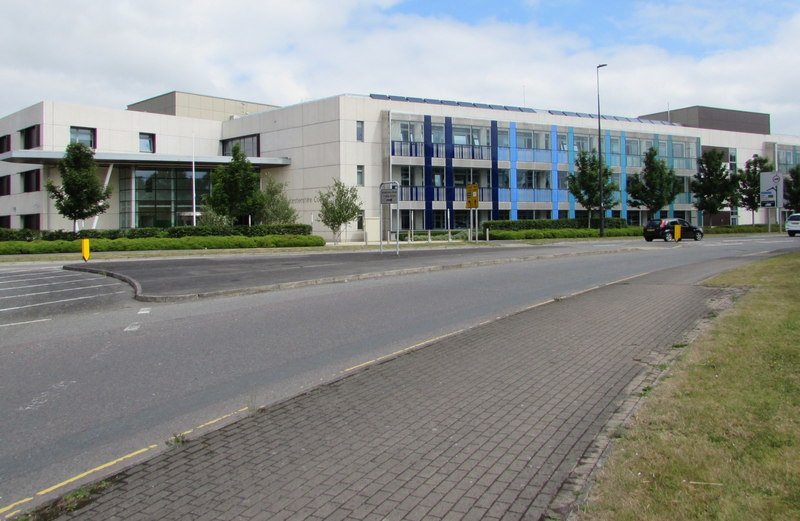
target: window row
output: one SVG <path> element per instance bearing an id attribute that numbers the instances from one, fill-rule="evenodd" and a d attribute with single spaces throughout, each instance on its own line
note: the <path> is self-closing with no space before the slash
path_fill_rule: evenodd
<path id="1" fill-rule="evenodd" d="M 696 147 L 694 142 L 682 141 L 672 141 L 670 150 L 669 143 L 664 140 L 657 141 L 650 139 L 629 138 L 623 139 L 617 135 L 609 138 L 607 154 L 622 155 L 624 145 L 624 154 L 630 156 L 642 156 L 652 147 L 656 147 L 663 157 L 669 156 L 675 158 L 696 158 Z M 513 146 L 519 149 L 528 149 L 568 151 L 570 146 L 568 133 L 556 133 L 554 144 L 551 131 L 516 130 Z M 452 125 L 453 145 L 492 146 L 490 128 L 486 126 Z M 424 141 L 423 132 L 423 123 L 418 121 L 392 121 L 392 140 L 396 142 L 409 143 L 420 143 Z M 597 136 L 590 134 L 577 134 L 572 135 L 572 148 L 574 152 L 590 152 L 597 149 Z M 441 124 L 433 124 L 431 128 L 431 143 L 436 144 L 445 144 L 445 127 Z M 497 146 L 501 148 L 512 148 L 510 129 L 497 129 Z M 398 150 L 404 150 L 401 146 Z"/>
<path id="2" fill-rule="evenodd" d="M 41 218 L 40 214 L 24 214 L 18 216 L 21 229 L 34 230 L 41 230 Z M 12 228 L 12 215 L 2 215 L 0 218 L 0 228 L 8 229 Z"/>

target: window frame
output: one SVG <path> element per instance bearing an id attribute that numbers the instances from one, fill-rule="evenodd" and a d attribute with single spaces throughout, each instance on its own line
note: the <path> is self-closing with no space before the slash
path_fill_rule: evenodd
<path id="1" fill-rule="evenodd" d="M 33 149 L 41 147 L 41 136 L 40 125 L 36 124 L 23 129 L 19 131 L 21 139 L 21 143 L 22 149 L 27 150 Z"/>
<path id="2" fill-rule="evenodd" d="M 6 196 L 11 195 L 11 174 L 8 175 L 0 176 L 0 196 Z"/>
<path id="3" fill-rule="evenodd" d="M 364 187 L 364 181 L 365 169 L 364 165 L 356 165 L 356 185 L 360 187 Z"/>
<path id="4" fill-rule="evenodd" d="M 97 149 L 97 132 L 96 128 L 75 126 L 70 126 L 70 143 L 82 143 L 93 149 Z M 83 135 L 87 133 L 89 138 L 88 142 L 84 139 L 80 139 L 81 135 Z"/>
<path id="5" fill-rule="evenodd" d="M 41 169 L 32 169 L 24 172 L 20 172 L 22 191 L 24 193 L 32 193 L 41 191 Z"/>
<path id="6" fill-rule="evenodd" d="M 156 135 L 153 133 L 139 132 L 139 153 L 156 153 Z M 142 146 L 146 141 L 149 145 L 150 150 L 144 150 Z"/>
<path id="7" fill-rule="evenodd" d="M 364 142 L 364 121 L 356 121 L 356 141 L 359 142 Z"/>

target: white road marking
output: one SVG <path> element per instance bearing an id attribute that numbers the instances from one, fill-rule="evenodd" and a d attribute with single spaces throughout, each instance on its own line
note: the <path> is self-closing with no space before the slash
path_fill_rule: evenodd
<path id="1" fill-rule="evenodd" d="M 101 297 L 105 296 L 126 293 L 123 291 L 117 291 L 119 292 L 106 293 L 99 295 L 88 296 L 65 299 L 53 301 L 44 302 L 8 308 L 4 308 L 0 309 L 0 312 L 11 311 L 28 308 L 48 305 L 74 301 L 83 300 Z"/>
<path id="2" fill-rule="evenodd" d="M 131 332 L 136 331 L 141 327 L 141 323 L 135 322 L 126 327 L 124 330 L 126 332 Z"/>
<path id="3" fill-rule="evenodd" d="M 116 286 L 119 284 L 113 283 L 109 284 L 102 284 L 89 286 L 85 286 L 74 288 L 68 288 L 57 290 L 45 291 L 33 293 L 4 296 L 0 297 L 0 299 L 4 299 L 33 296 L 70 291 L 77 291 L 86 289 L 90 289 L 102 287 Z"/>
<path id="4" fill-rule="evenodd" d="M 0 327 L 8 327 L 35 323 L 53 320 L 49 318 L 44 318 L 46 319 L 40 319 L 28 321 L 19 322 L 4 324 L 0 324 Z"/>

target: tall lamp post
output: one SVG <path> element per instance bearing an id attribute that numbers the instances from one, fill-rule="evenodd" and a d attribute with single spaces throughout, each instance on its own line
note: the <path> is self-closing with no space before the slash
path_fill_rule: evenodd
<path id="1" fill-rule="evenodd" d="M 600 213 L 599 236 L 601 237 L 605 237 L 605 220 L 604 197 L 603 161 L 602 156 L 602 145 L 600 100 L 599 77 L 599 70 L 602 68 L 607 66 L 607 64 L 601 64 L 596 66 L 597 90 L 597 108 L 598 130 L 598 167 L 599 189 L 599 209 Z"/>

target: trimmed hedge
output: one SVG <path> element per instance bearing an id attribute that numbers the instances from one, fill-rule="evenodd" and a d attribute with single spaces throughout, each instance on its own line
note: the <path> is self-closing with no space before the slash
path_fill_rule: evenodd
<path id="1" fill-rule="evenodd" d="M 95 239 L 116 239 L 125 238 L 129 239 L 148 238 L 176 238 L 194 236 L 234 236 L 257 237 L 276 235 L 290 235 L 311 236 L 312 226 L 305 224 L 279 224 L 277 225 L 228 226 L 184 226 L 164 228 L 143 228 L 96 230 L 82 230 L 77 233 L 63 230 L 49 231 L 38 231 L 21 229 L 0 229 L 0 241 L 32 241 L 36 240 L 51 241 L 71 241 L 84 238 Z"/>
<path id="2" fill-rule="evenodd" d="M 90 247 L 92 252 L 125 251 L 181 250 L 252 248 L 269 248 L 325 246 L 323 237 L 308 235 L 270 235 L 255 237 L 247 237 L 240 235 L 233 236 L 192 236 L 176 238 L 160 237 L 105 239 L 91 239 Z M 54 253 L 79 253 L 81 249 L 81 241 L 52 240 L 48 241 L 37 240 L 33 241 L 10 241 L 0 242 L 0 255 Z"/>
<path id="3" fill-rule="evenodd" d="M 543 229 L 513 230 L 498 230 L 490 229 L 489 235 L 491 240 L 520 240 L 543 239 L 586 238 L 599 237 L 599 230 L 587 228 L 574 228 L 572 229 Z M 642 227 L 628 227 L 624 228 L 618 228 L 606 229 L 606 237 L 616 237 L 641 236 L 642 232 Z"/>
<path id="4" fill-rule="evenodd" d="M 484 222 L 481 226 L 484 231 L 488 228 L 493 231 L 498 230 L 542 230 L 565 229 L 589 229 L 587 219 L 533 219 L 531 220 L 519 220 L 513 221 L 509 220 L 491 221 Z M 620 229 L 629 227 L 626 220 L 621 218 L 605 218 L 605 229 Z M 599 223 L 598 219 L 591 219 L 592 229 L 599 229 Z"/>

